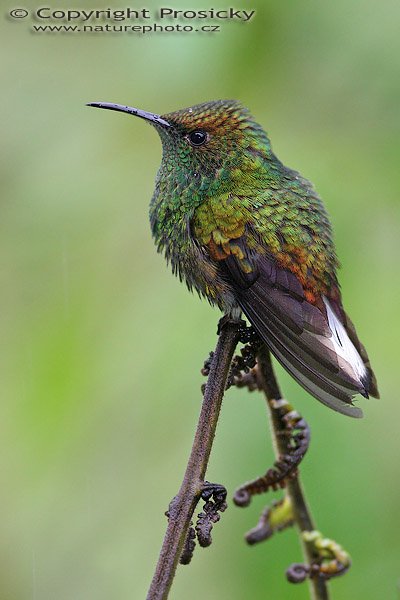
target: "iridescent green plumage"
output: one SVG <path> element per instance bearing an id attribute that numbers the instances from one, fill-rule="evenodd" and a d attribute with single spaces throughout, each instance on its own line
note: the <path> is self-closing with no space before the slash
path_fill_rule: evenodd
<path id="1" fill-rule="evenodd" d="M 272 253 L 282 265 L 296 272 L 311 295 L 317 291 L 325 293 L 336 282 L 335 269 L 337 265 L 328 218 L 322 203 L 309 182 L 281 164 L 272 152 L 267 135 L 239 103 L 220 101 L 206 104 L 163 116 L 174 128 L 174 132 L 160 130 L 163 147 L 163 161 L 158 175 L 150 212 L 153 233 L 159 248 L 164 251 L 174 268 L 188 284 L 210 300 L 225 308 L 223 294 L 218 278 L 208 282 L 207 275 L 210 265 L 203 274 L 197 265 L 198 249 L 193 247 L 193 239 L 208 251 L 202 260 L 209 260 L 210 255 L 219 258 L 234 251 L 244 270 L 250 268 L 246 257 L 241 258 L 234 241 L 240 237 L 245 245 L 261 253 Z M 187 142 L 186 135 L 197 128 L 208 131 L 210 138 L 202 148 L 194 148 Z"/>
<path id="2" fill-rule="evenodd" d="M 309 182 L 281 163 L 273 153 L 267 135 L 245 108 L 235 101 L 214 101 L 161 116 L 117 105 L 93 104 L 100 107 L 126 111 L 146 119 L 156 127 L 162 141 L 163 155 L 150 208 L 151 226 L 157 246 L 171 264 L 173 271 L 192 288 L 235 318 L 243 311 L 273 353 L 302 386 L 324 403 L 350 416 L 361 416 L 361 410 L 352 406 L 352 398 L 355 393 L 378 395 L 375 379 L 367 355 L 343 309 L 336 274 L 337 262 L 329 220 L 322 202 Z"/>

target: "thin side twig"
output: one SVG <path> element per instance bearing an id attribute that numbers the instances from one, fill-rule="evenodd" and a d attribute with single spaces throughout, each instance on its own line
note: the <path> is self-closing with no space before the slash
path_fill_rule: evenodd
<path id="1" fill-rule="evenodd" d="M 280 400 L 282 397 L 272 365 L 269 351 L 266 346 L 262 346 L 258 352 L 258 368 L 257 373 L 259 386 L 264 392 L 266 396 L 270 415 L 274 444 L 277 457 L 284 455 L 287 451 L 285 437 L 282 433 L 282 423 L 279 419 L 276 412 L 272 409 L 271 402 L 274 400 Z M 294 513 L 294 517 L 296 524 L 301 532 L 315 530 L 313 520 L 303 492 L 299 477 L 298 475 L 293 478 L 289 479 L 287 483 L 287 492 L 291 501 Z M 326 581 L 320 575 L 309 579 L 311 596 L 312 600 L 329 600 L 329 593 Z M 315 556 L 310 545 L 302 539 L 302 546 L 306 561 L 309 565 L 314 562 Z"/>
<path id="2" fill-rule="evenodd" d="M 238 340 L 241 322 L 225 321 L 220 328 L 218 342 L 210 366 L 210 370 L 204 394 L 203 401 L 193 445 L 182 484 L 180 490 L 170 506 L 168 525 L 160 555 L 146 600 L 166 600 L 184 547 L 193 514 L 203 489 L 205 475 L 218 421 L 223 397 L 227 382 L 231 362 Z"/>

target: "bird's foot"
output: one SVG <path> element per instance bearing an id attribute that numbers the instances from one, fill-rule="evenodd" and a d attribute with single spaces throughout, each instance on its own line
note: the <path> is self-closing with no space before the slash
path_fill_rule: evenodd
<path id="1" fill-rule="evenodd" d="M 241 319 L 240 318 L 240 313 L 238 317 L 237 317 L 231 314 L 225 314 L 219 321 L 217 327 L 217 335 L 220 335 L 224 327 L 228 326 L 229 325 L 238 325 L 246 327 L 246 322 Z"/>

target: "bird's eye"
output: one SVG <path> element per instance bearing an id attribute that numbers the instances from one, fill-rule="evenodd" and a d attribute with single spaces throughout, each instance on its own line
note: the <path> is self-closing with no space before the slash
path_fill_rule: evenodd
<path id="1" fill-rule="evenodd" d="M 206 142 L 208 138 L 207 134 L 203 131 L 192 131 L 188 136 L 189 141 L 192 145 L 197 147 L 202 145 Z"/>

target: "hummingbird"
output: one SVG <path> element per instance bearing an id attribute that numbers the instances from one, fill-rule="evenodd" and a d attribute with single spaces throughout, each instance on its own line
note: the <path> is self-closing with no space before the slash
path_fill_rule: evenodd
<path id="1" fill-rule="evenodd" d="M 267 134 L 242 104 L 234 100 L 216 100 L 162 115 L 118 104 L 94 102 L 87 106 L 124 112 L 144 119 L 157 130 L 162 144 L 162 161 L 156 177 L 155 188 L 150 204 L 150 220 L 152 232 L 158 251 L 163 253 L 173 272 L 193 290 L 223 311 L 228 318 L 239 319 L 243 313 L 271 352 L 296 381 L 315 398 L 340 413 L 353 417 L 362 417 L 362 410 L 353 404 L 354 395 L 379 397 L 376 380 L 366 350 L 358 338 L 354 325 L 344 310 L 337 276 L 338 262 L 332 236 L 332 229 L 326 209 L 311 183 L 297 172 L 283 165 L 273 152 Z"/>

